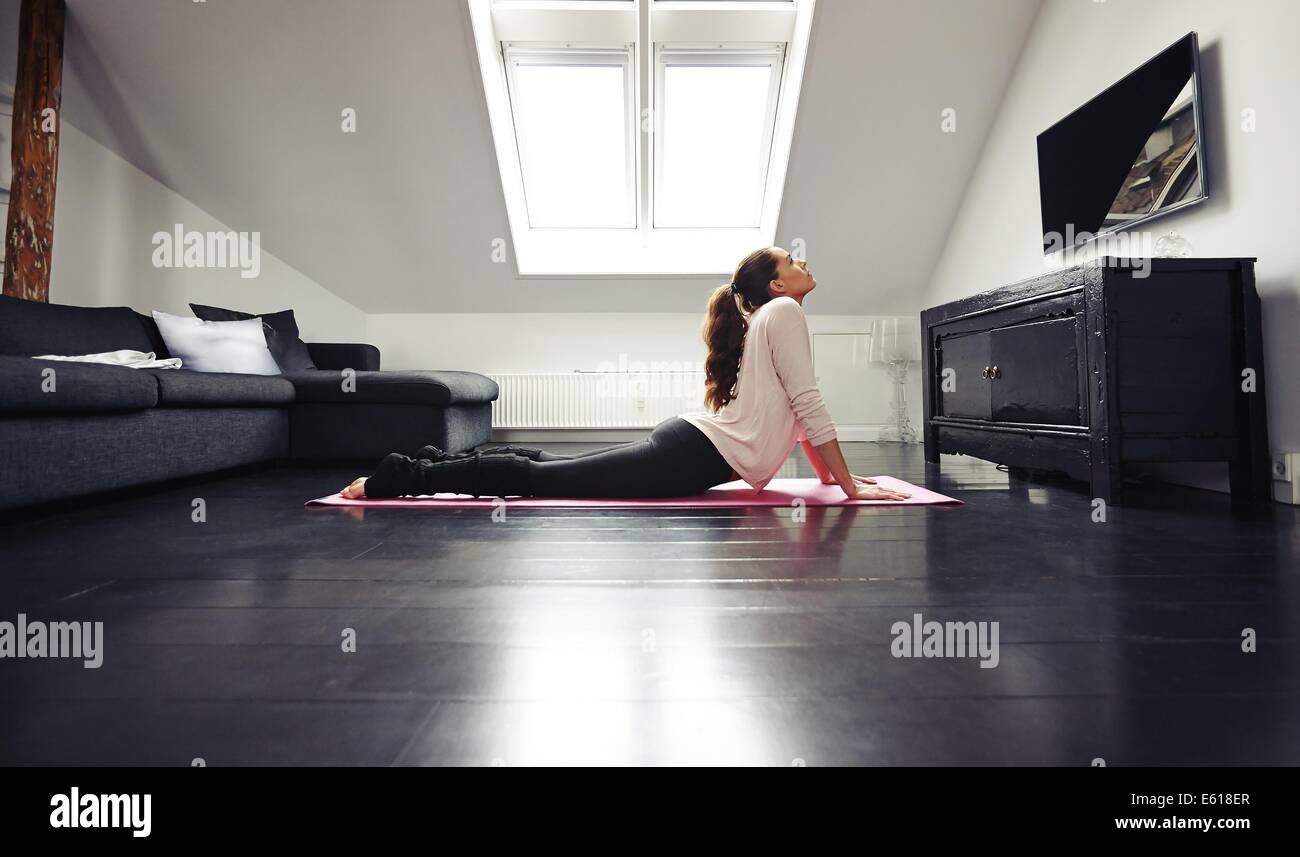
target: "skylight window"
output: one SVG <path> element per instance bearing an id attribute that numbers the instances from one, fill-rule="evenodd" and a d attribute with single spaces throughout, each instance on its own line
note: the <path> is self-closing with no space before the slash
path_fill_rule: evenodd
<path id="1" fill-rule="evenodd" d="M 655 227 L 759 227 L 775 111 L 776 85 L 779 80 L 779 53 L 756 57 L 716 53 L 692 54 L 683 52 L 660 55 L 660 124 L 657 151 L 660 158 L 655 186 Z"/>
<path id="2" fill-rule="evenodd" d="M 758 246 L 774 243 L 814 0 L 468 0 L 519 275 L 728 275 L 736 259 Z"/>
<path id="3" fill-rule="evenodd" d="M 634 124 L 630 51 L 584 54 L 571 51 L 530 52 L 508 48 L 506 54 L 516 135 L 530 227 L 635 227 Z"/>

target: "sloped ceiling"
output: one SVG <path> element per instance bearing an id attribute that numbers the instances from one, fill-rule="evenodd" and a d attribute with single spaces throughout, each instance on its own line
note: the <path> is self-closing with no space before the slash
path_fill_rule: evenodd
<path id="1" fill-rule="evenodd" d="M 64 99 L 64 119 L 236 230 L 261 231 L 264 248 L 366 312 L 698 311 L 712 279 L 518 279 L 509 265 L 492 262 L 492 240 L 509 234 L 465 3 L 460 0 L 225 0 L 195 3 L 170 0 L 69 0 Z M 802 237 L 819 284 L 815 313 L 867 314 L 915 311 L 1038 8 L 1040 0 L 819 0 L 778 235 L 780 245 Z M 342 134 L 339 114 L 346 106 L 357 110 L 358 134 Z M 957 109 L 957 133 L 941 132 L 940 111 Z"/>

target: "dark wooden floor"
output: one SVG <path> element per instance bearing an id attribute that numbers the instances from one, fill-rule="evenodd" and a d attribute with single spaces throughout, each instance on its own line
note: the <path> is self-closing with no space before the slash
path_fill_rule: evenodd
<path id="1" fill-rule="evenodd" d="M 957 457 L 927 470 L 916 447 L 846 443 L 854 473 L 890 473 L 966 500 L 965 508 L 811 509 L 802 524 L 786 509 L 634 511 L 513 511 L 496 523 L 487 511 L 305 509 L 302 501 L 340 488 L 356 469 L 277 469 L 168 489 L 3 526 L 0 619 L 74 619 L 105 622 L 105 665 L 90 671 L 76 661 L 0 660 L 0 763 L 9 764 L 362 764 L 1091 764 L 1300 764 L 1300 515 L 1283 505 L 1252 516 L 1232 515 L 1225 496 L 1165 486 L 1134 487 L 1105 523 L 1094 523 L 1086 487 L 1066 481 L 1020 481 L 985 463 Z M 926 620 L 999 622 L 1000 664 L 983 670 L 975 659 L 902 659 L 891 656 L 891 626 L 920 612 Z M 206 500 L 208 522 L 191 522 L 191 500 Z M 1258 652 L 1240 651 L 1245 627 L 1258 632 Z M 357 652 L 341 651 L 343 629 L 356 629 Z M 781 475 L 812 475 L 800 460 Z"/>

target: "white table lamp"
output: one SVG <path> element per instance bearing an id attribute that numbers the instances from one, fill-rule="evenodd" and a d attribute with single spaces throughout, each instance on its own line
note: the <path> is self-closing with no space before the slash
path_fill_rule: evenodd
<path id="1" fill-rule="evenodd" d="M 868 358 L 870 362 L 885 365 L 895 386 L 894 406 L 894 425 L 881 430 L 880 440 L 910 443 L 917 443 L 917 434 L 911 423 L 907 412 L 906 385 L 910 364 L 921 360 L 921 333 L 919 319 L 903 317 L 880 319 L 872 322 Z"/>

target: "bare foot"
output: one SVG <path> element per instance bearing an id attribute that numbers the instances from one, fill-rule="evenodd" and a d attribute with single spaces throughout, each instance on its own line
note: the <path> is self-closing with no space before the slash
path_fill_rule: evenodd
<path id="1" fill-rule="evenodd" d="M 340 492 L 341 497 L 348 499 L 363 499 L 365 496 L 364 485 L 368 477 L 359 477 Z"/>

